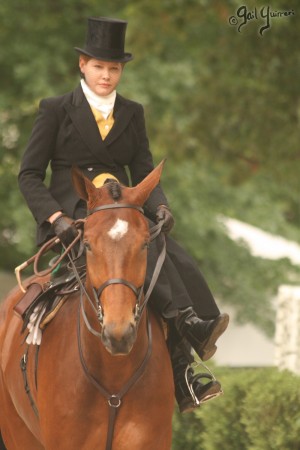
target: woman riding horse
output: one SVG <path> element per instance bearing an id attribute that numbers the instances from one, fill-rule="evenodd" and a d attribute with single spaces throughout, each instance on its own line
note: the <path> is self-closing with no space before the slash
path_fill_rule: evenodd
<path id="1" fill-rule="evenodd" d="M 102 18 L 88 18 L 88 29 L 85 47 L 75 49 L 79 54 L 79 66 L 82 78 L 75 90 L 61 96 L 42 100 L 37 118 L 27 147 L 22 160 L 19 176 L 20 188 L 38 225 L 37 244 L 40 245 L 54 235 L 58 236 L 63 244 L 68 245 L 78 233 L 74 225 L 74 219 L 86 217 L 86 205 L 78 196 L 73 187 L 71 177 L 71 167 L 76 164 L 97 187 L 107 179 L 116 179 L 126 186 L 135 186 L 153 170 L 153 162 L 146 133 L 143 108 L 140 104 L 124 98 L 116 92 L 126 63 L 134 57 L 124 51 L 125 34 L 127 23 L 121 20 Z M 176 399 L 182 412 L 190 410 L 205 400 L 221 392 L 221 385 L 215 379 L 206 383 L 189 368 L 187 372 L 188 385 L 186 381 L 186 370 L 193 359 L 191 352 L 191 346 L 203 361 L 212 357 L 216 350 L 216 341 L 228 326 L 228 314 L 221 314 L 207 285 L 195 263 L 175 241 L 167 236 L 167 254 L 164 265 L 149 302 L 169 324 L 171 340 L 171 357 L 174 375 Z M 162 220 L 164 233 L 168 233 L 174 225 L 174 220 L 162 188 L 158 184 L 143 207 L 150 224 Z M 148 254 L 147 286 L 159 253 L 159 243 L 153 242 L 150 246 Z M 44 183 L 46 171 L 51 163 L 51 178 L 49 188 Z M 191 394 L 191 388 L 195 392 L 196 400 Z"/>

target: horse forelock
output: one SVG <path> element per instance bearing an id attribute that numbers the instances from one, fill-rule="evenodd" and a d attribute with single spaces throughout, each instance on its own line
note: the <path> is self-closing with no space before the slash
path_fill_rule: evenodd
<path id="1" fill-rule="evenodd" d="M 105 183 L 106 187 L 108 192 L 112 198 L 112 199 L 116 201 L 121 199 L 122 197 L 122 191 L 121 186 L 117 181 L 108 179 Z"/>
<path id="2" fill-rule="evenodd" d="M 111 198 L 115 201 L 121 200 L 123 196 L 122 193 L 122 187 L 117 181 L 110 179 L 105 181 L 103 186 L 91 192 L 87 200 L 87 205 L 88 211 L 98 206 L 103 205 L 107 203 L 111 203 Z"/>

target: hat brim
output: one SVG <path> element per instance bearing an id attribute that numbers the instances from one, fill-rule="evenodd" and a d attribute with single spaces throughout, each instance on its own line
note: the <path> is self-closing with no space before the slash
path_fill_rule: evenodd
<path id="1" fill-rule="evenodd" d="M 97 55 L 84 49 L 78 48 L 79 47 L 74 47 L 75 51 L 79 52 L 78 53 L 86 55 L 92 58 L 104 61 L 113 62 L 128 62 L 132 60 L 133 59 L 133 55 L 129 53 L 124 53 L 122 57 L 118 58 L 110 57 L 106 55 L 101 55 L 99 54 Z"/>

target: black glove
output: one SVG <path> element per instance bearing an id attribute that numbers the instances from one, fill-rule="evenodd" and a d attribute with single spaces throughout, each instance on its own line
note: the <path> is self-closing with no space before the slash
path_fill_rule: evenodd
<path id="1" fill-rule="evenodd" d="M 169 233 L 173 227 L 175 222 L 172 214 L 169 208 L 165 205 L 161 205 L 157 207 L 156 215 L 156 219 L 157 223 L 161 221 L 163 221 L 162 231 L 166 233 Z"/>
<path id="2" fill-rule="evenodd" d="M 71 243 L 77 237 L 78 233 L 74 223 L 74 220 L 70 218 L 64 214 L 61 214 L 57 219 L 56 218 L 52 224 L 52 228 L 55 234 L 60 240 L 62 244 L 66 247 L 68 247 Z"/>

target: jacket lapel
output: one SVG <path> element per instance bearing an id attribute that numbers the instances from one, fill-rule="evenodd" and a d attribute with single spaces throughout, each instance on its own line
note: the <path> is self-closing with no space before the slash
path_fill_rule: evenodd
<path id="1" fill-rule="evenodd" d="M 90 107 L 83 93 L 81 86 L 79 85 L 73 93 L 73 102 L 65 104 L 65 108 L 78 132 L 83 140 L 87 145 L 91 153 L 103 164 L 103 163 L 111 167 L 115 167 L 115 164 L 106 147 L 102 139 L 96 122 Z"/>
<path id="2" fill-rule="evenodd" d="M 110 145 L 126 128 L 132 117 L 134 113 L 134 104 L 128 101 L 117 93 L 114 109 L 114 124 L 112 128 L 106 138 L 104 142 L 105 145 Z"/>
<path id="3" fill-rule="evenodd" d="M 104 141 L 102 139 L 96 122 L 90 107 L 85 97 L 80 85 L 73 91 L 73 99 L 72 103 L 67 103 L 65 107 L 74 125 L 91 152 L 100 162 L 115 168 L 114 161 L 107 148 L 126 128 L 134 113 L 134 104 L 117 94 L 114 109 L 114 124 L 112 128 Z"/>

